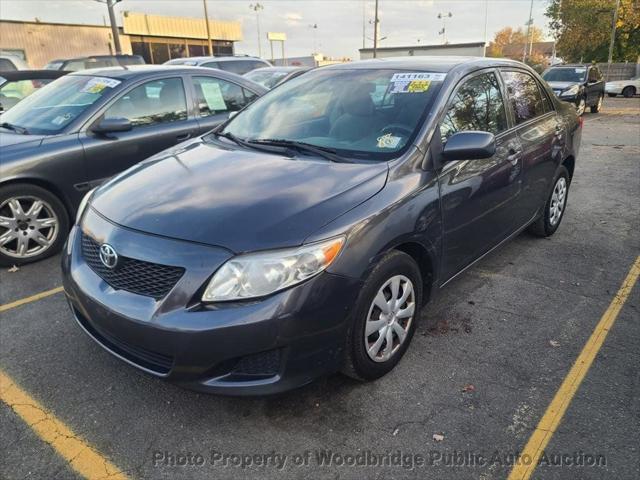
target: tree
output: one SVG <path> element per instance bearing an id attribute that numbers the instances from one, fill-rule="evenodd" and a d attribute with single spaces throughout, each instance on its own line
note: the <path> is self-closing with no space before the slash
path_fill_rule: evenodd
<path id="1" fill-rule="evenodd" d="M 551 0 L 545 14 L 549 19 L 549 26 L 557 41 L 556 49 L 559 56 L 569 62 L 607 62 L 613 18 L 616 0 Z M 640 7 L 637 0 L 621 0 L 616 29 L 616 36 L 613 52 L 613 62 L 629 61 L 636 62 L 640 54 Z"/>
<path id="2" fill-rule="evenodd" d="M 488 56 L 495 57 L 503 57 L 505 47 L 509 45 L 519 45 L 524 46 L 525 42 L 531 41 L 531 37 L 533 37 L 533 42 L 537 42 L 542 41 L 543 35 L 541 29 L 532 25 L 529 39 L 527 39 L 527 33 L 526 29 L 519 28 L 515 30 L 511 27 L 505 27 L 495 33 L 494 40 L 490 42 L 487 51 Z"/>

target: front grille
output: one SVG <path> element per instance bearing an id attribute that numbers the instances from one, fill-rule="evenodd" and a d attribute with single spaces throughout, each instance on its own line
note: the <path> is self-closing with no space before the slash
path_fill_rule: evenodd
<path id="1" fill-rule="evenodd" d="M 124 290 L 136 294 L 151 297 L 158 299 L 163 298 L 175 285 L 185 272 L 184 268 L 153 263 L 126 257 L 120 257 L 116 268 L 110 269 L 103 264 L 99 255 L 100 245 L 89 236 L 82 234 L 82 254 L 89 267 L 99 276 L 112 287 L 117 290 Z"/>
<path id="2" fill-rule="evenodd" d="M 280 350 L 277 349 L 268 351 L 242 357 L 230 373 L 238 375 L 247 375 L 270 376 L 276 375 L 280 368 Z"/>
<path id="3" fill-rule="evenodd" d="M 98 328 L 93 325 L 82 315 L 78 309 L 72 306 L 73 310 L 78 321 L 90 334 L 94 339 L 102 344 L 110 350 L 125 358 L 135 364 L 162 375 L 168 374 L 172 367 L 173 363 L 173 357 L 149 350 L 139 346 L 129 344 Z"/>

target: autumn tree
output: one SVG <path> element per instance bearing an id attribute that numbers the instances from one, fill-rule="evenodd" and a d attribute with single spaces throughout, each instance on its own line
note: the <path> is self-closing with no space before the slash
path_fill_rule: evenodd
<path id="1" fill-rule="evenodd" d="M 550 19 L 549 26 L 554 36 L 557 40 L 557 55 L 569 62 L 607 62 L 614 11 L 617 0 L 551 0 L 545 15 Z M 640 2 L 636 0 L 621 0 L 616 29 L 616 37 L 613 50 L 613 62 L 629 61 L 636 62 L 640 54 Z"/>
<path id="2" fill-rule="evenodd" d="M 533 38 L 533 42 L 537 42 L 542 41 L 543 37 L 542 29 L 532 25 L 530 32 L 530 37 L 527 39 L 527 30 L 520 28 L 514 30 L 512 27 L 506 27 L 496 32 L 493 41 L 490 42 L 487 49 L 487 55 L 493 57 L 500 57 L 504 56 L 504 48 L 508 45 L 523 45 L 528 42 Z"/>

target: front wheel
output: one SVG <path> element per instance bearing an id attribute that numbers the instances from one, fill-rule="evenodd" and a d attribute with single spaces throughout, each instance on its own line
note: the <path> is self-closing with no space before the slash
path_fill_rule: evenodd
<path id="1" fill-rule="evenodd" d="M 529 227 L 529 231 L 535 235 L 543 237 L 547 237 L 553 235 L 558 228 L 563 217 L 567 201 L 569 185 L 569 175 L 567 169 L 563 166 L 561 166 L 555 179 L 553 188 L 548 198 L 545 203 L 543 215 Z"/>
<path id="2" fill-rule="evenodd" d="M 636 91 L 634 87 L 632 86 L 628 86 L 623 89 L 622 94 L 625 98 L 629 98 L 633 97 L 634 94 L 635 96 Z"/>
<path id="3" fill-rule="evenodd" d="M 615 97 L 618 95 L 614 93 L 608 93 L 608 96 L 611 97 Z"/>
<path id="4" fill-rule="evenodd" d="M 57 197 L 44 189 L 31 184 L 12 184 L 0 188 L 0 266 L 20 265 L 40 260 L 54 254 L 62 248 L 69 229 L 69 223 L 66 211 L 63 205 Z"/>
<path id="5" fill-rule="evenodd" d="M 578 116 L 582 116 L 584 114 L 586 107 L 586 101 L 584 97 L 581 97 L 576 105 L 576 111 L 578 115 Z"/>
<path id="6" fill-rule="evenodd" d="M 353 322 L 348 334 L 346 349 L 346 358 L 342 371 L 347 375 L 360 380 L 373 380 L 381 377 L 393 369 L 405 353 L 414 333 L 422 299 L 422 277 L 418 265 L 408 254 L 398 251 L 391 251 L 375 267 L 364 284 L 355 307 Z"/>

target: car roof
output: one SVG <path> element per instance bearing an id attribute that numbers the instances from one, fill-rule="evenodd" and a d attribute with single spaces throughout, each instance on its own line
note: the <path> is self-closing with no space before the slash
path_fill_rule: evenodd
<path id="1" fill-rule="evenodd" d="M 76 57 L 68 58 L 60 58 L 52 60 L 48 63 L 78 61 L 90 59 L 97 59 L 120 58 L 127 58 L 138 57 L 143 58 L 139 55 L 131 54 L 116 54 L 112 55 L 92 55 Z"/>
<path id="2" fill-rule="evenodd" d="M 483 68 L 498 66 L 515 66 L 522 67 L 525 65 L 520 62 L 504 58 L 453 56 L 410 56 L 406 57 L 391 57 L 371 59 L 325 66 L 321 69 L 397 69 L 402 70 L 415 69 L 421 71 L 429 71 L 439 73 L 446 73 L 456 68 L 472 70 Z"/>
<path id="3" fill-rule="evenodd" d="M 169 61 L 170 62 L 174 61 L 179 62 L 186 61 L 190 62 L 194 62 L 198 63 L 212 61 L 234 61 L 251 60 L 269 63 L 263 59 L 258 57 L 246 56 L 195 56 L 193 57 L 188 57 L 176 58 Z M 167 64 L 172 64 L 170 63 L 164 63 Z"/>
<path id="4" fill-rule="evenodd" d="M 304 71 L 309 70 L 313 67 L 297 66 L 273 66 L 269 67 L 261 67 L 246 73 L 261 72 L 289 72 Z"/>
<path id="5" fill-rule="evenodd" d="M 571 68 L 584 67 L 584 68 L 592 66 L 593 67 L 597 67 L 597 65 L 587 64 L 581 64 L 577 63 L 579 64 L 562 64 L 550 66 L 549 69 L 554 68 Z"/>
<path id="6" fill-rule="evenodd" d="M 56 79 L 71 72 L 60 70 L 50 70 L 44 69 L 42 70 L 28 70 L 6 71 L 0 71 L 0 76 L 7 80 L 12 81 L 35 79 Z"/>

